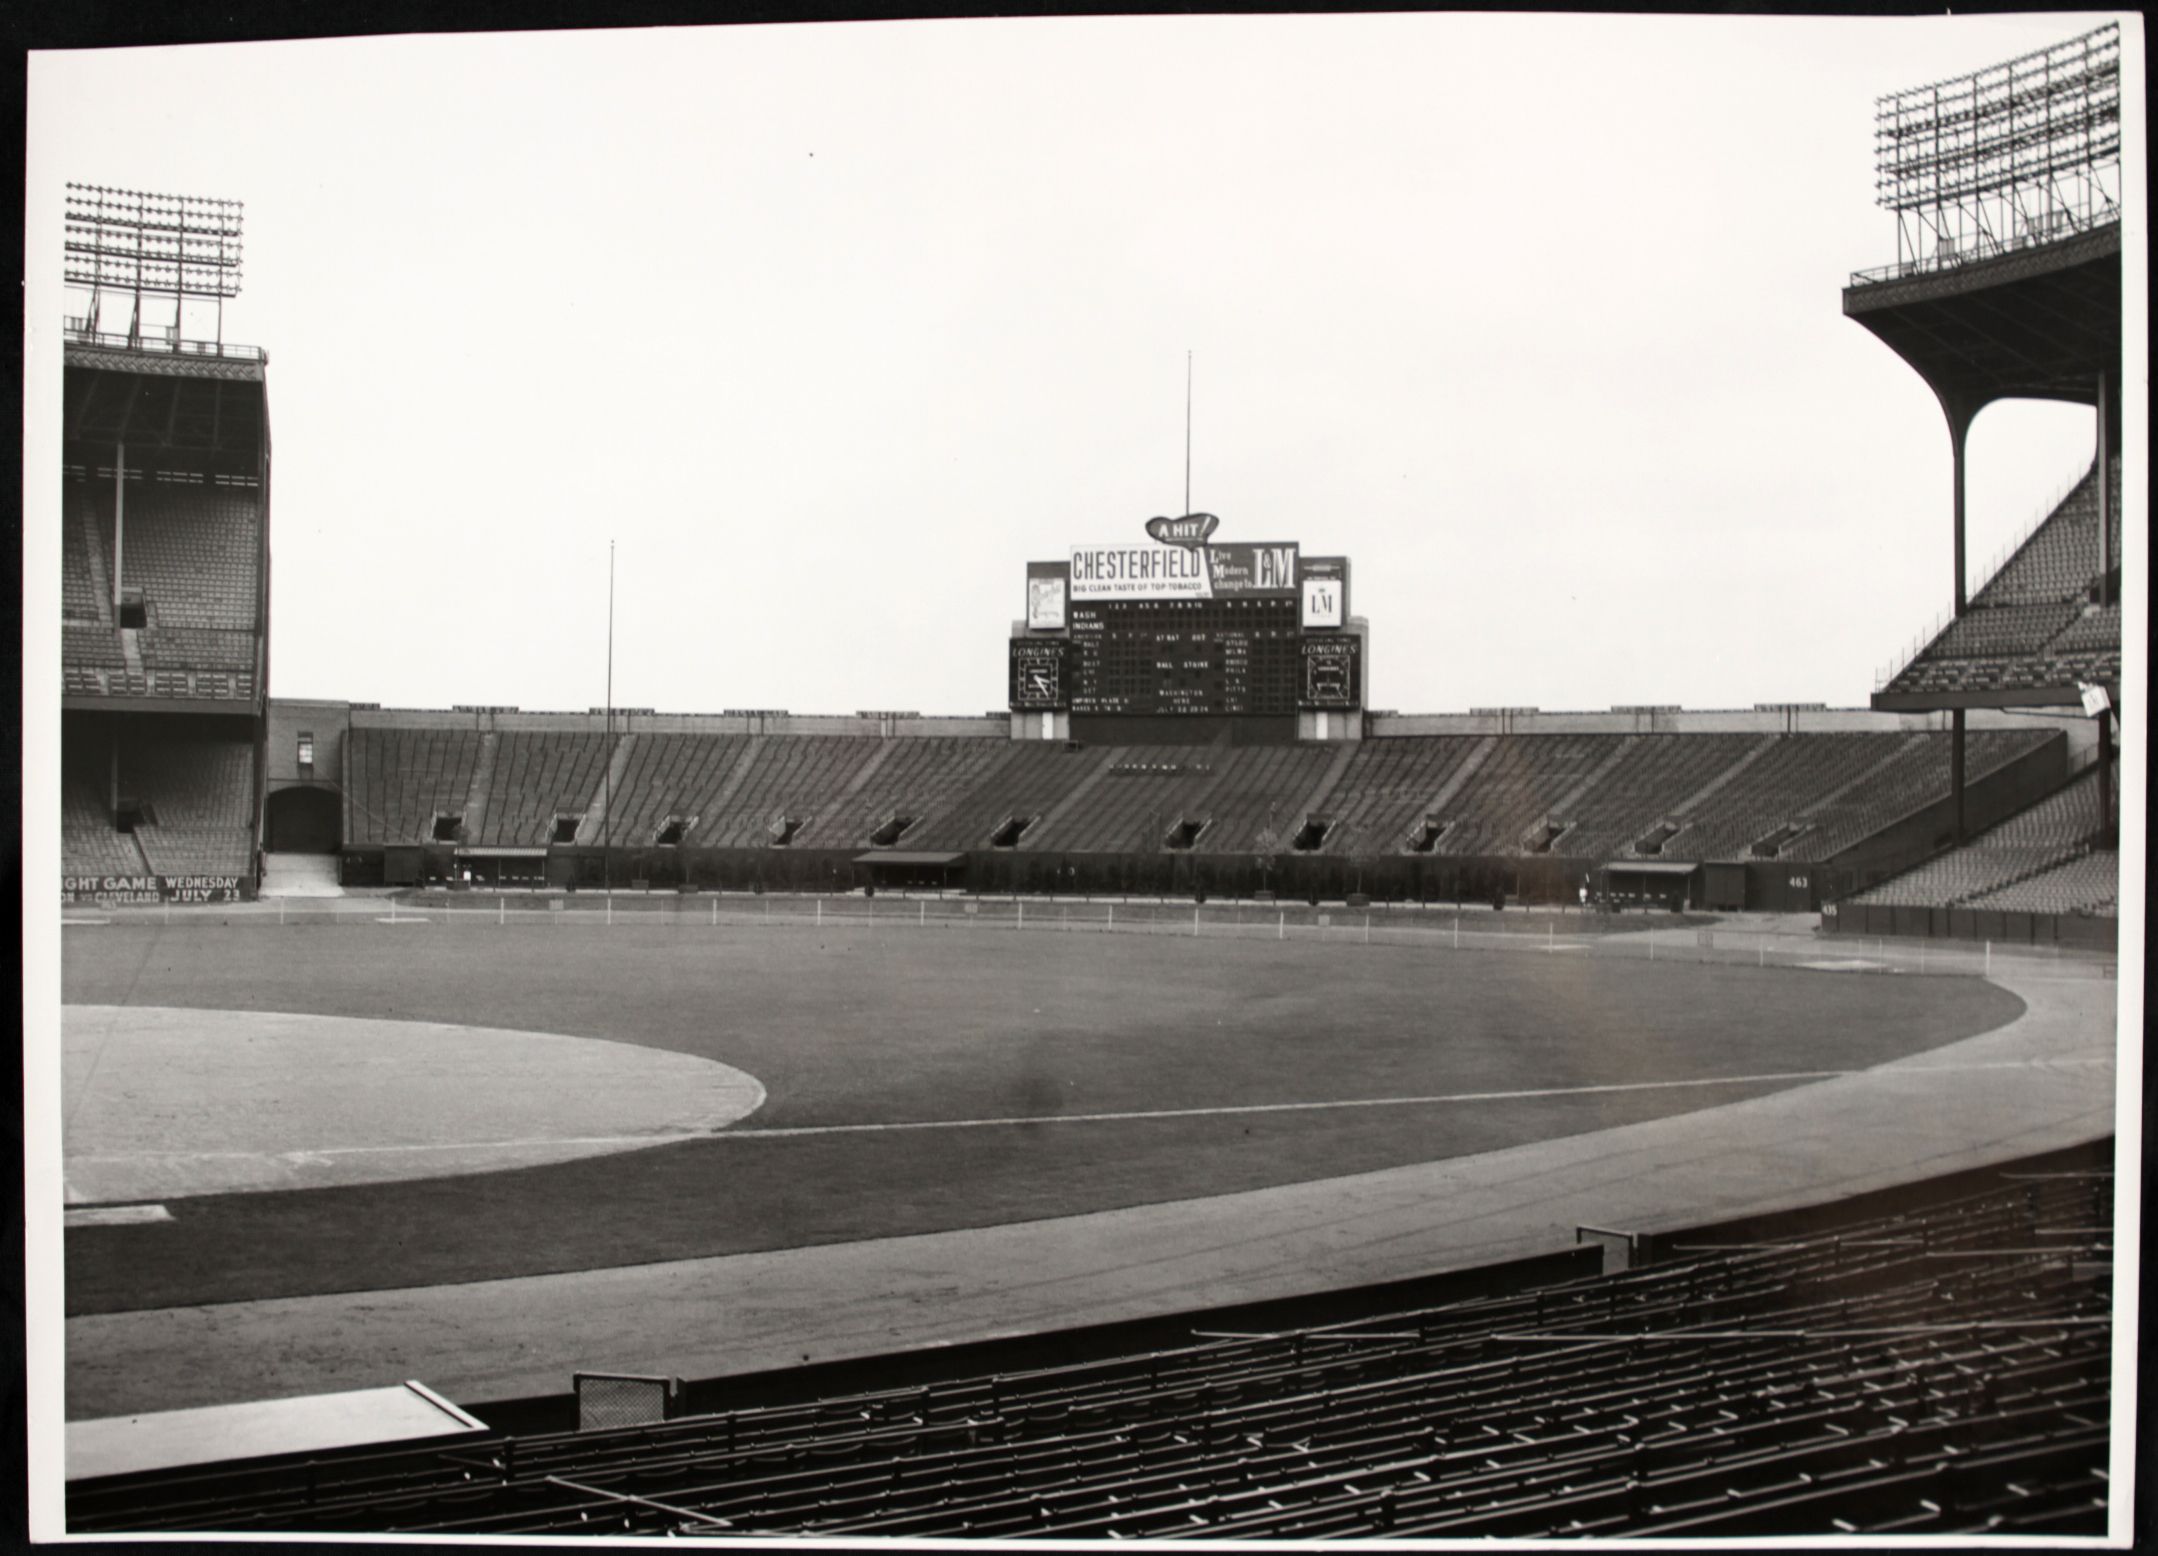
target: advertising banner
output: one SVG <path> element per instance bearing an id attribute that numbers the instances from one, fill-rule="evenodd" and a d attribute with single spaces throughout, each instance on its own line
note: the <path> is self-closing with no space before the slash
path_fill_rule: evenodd
<path id="1" fill-rule="evenodd" d="M 154 905 L 167 902 L 212 904 L 243 901 L 242 877 L 235 875 L 211 876 L 70 876 L 62 878 L 62 905 L 101 905 L 105 906 Z"/>
<path id="2" fill-rule="evenodd" d="M 1303 681 L 1299 702 L 1301 707 L 1313 709 L 1353 709 L 1361 705 L 1359 638 L 1352 635 L 1316 639 L 1308 638 L 1302 641 Z"/>
<path id="3" fill-rule="evenodd" d="M 1029 630 L 1063 630 L 1066 626 L 1066 604 L 1069 582 L 1069 564 L 1055 563 L 1028 563 L 1026 624 Z"/>
<path id="4" fill-rule="evenodd" d="M 1299 573 L 1301 596 L 1301 625 L 1306 628 L 1340 628 L 1346 625 L 1348 614 L 1348 564 L 1346 558 L 1307 558 L 1302 561 Z"/>
<path id="5" fill-rule="evenodd" d="M 1010 642 L 1010 708 L 1014 711 L 1060 710 L 1069 706 L 1067 658 L 1067 642 L 1056 639 L 1035 641 L 1016 639 Z"/>
<path id="6" fill-rule="evenodd" d="M 1137 600 L 1293 597 L 1297 591 L 1297 543 L 1238 543 L 1200 546 L 1115 544 L 1074 548 L 1070 563 L 1070 597 L 1074 600 Z"/>

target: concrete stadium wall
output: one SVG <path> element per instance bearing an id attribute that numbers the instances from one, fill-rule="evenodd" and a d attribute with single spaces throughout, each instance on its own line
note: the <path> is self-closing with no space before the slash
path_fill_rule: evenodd
<path id="1" fill-rule="evenodd" d="M 1265 890 L 1284 900 L 1342 901 L 1359 892 L 1375 901 L 1574 904 L 1584 878 L 1598 879 L 1598 861 L 1559 857 L 1470 857 L 1282 855 L 1265 866 L 1253 855 L 1067 853 L 980 849 L 964 852 L 948 876 L 952 889 L 969 892 L 1248 899 Z M 643 882 L 651 889 L 846 892 L 874 885 L 873 867 L 857 863 L 866 849 L 776 849 L 616 848 L 558 846 L 526 855 L 525 870 L 551 887 L 584 890 Z M 420 885 L 455 881 L 467 863 L 485 871 L 489 861 L 459 853 L 453 845 L 401 845 L 345 849 L 341 876 L 348 886 Z"/>
<path id="2" fill-rule="evenodd" d="M 798 735 L 843 735 L 867 738 L 922 737 L 1008 737 L 1009 729 L 1005 716 L 928 716 L 913 714 L 798 715 L 784 712 L 701 714 L 616 709 L 611 724 L 616 734 L 645 733 Z M 349 727 L 367 729 L 547 733 L 600 733 L 609 727 L 605 712 L 376 708 L 351 707 Z"/>
<path id="3" fill-rule="evenodd" d="M 1878 937 L 1896 936 L 2099 950 L 2117 950 L 2119 919 L 2080 915 L 2024 912 L 1975 908 L 1848 903 L 1828 903 L 1822 910 L 1822 926 L 1827 932 L 1851 936 Z"/>
<path id="4" fill-rule="evenodd" d="M 1741 710 L 1691 710 L 1650 707 L 1587 711 L 1491 709 L 1457 713 L 1365 713 L 1363 735 L 1376 739 L 1424 735 L 1714 733 L 1813 733 L 1948 730 L 1951 716 L 1940 713 L 1880 713 L 1869 710 L 1768 706 Z M 612 726 L 619 733 L 912 736 L 1018 739 L 1014 716 L 1001 712 L 975 716 L 866 711 L 849 715 L 814 715 L 783 712 L 685 713 L 616 709 Z M 269 711 L 273 730 L 301 728 L 305 717 L 344 728 L 575 733 L 600 732 L 607 726 L 604 712 L 393 708 L 367 707 L 333 701 L 272 698 Z M 2080 764 L 2095 747 L 2094 722 L 2077 716 L 1971 710 L 1966 719 L 1969 729 L 2056 728 L 2068 735 L 2072 759 Z M 1023 738 L 1040 738 L 1038 725 Z M 325 766 L 318 752 L 318 776 Z"/>
<path id="5" fill-rule="evenodd" d="M 1367 716 L 1369 738 L 1444 735 L 1481 735 L 1703 733 L 1883 733 L 1949 730 L 1952 719 L 1947 712 L 1897 713 L 1868 710 L 1764 706 L 1745 710 L 1686 710 L 1674 708 L 1618 708 L 1602 711 L 1545 711 L 1537 709 L 1493 709 L 1431 714 L 1374 713 Z M 2023 714 L 1997 710 L 1972 710 L 1967 715 L 1967 729 L 2059 728 L 2095 747 L 2094 727 L 2091 720 L 2065 715 Z"/>

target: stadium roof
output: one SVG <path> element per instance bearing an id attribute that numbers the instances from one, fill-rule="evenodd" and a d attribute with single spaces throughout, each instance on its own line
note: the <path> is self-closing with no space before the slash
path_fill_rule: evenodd
<path id="1" fill-rule="evenodd" d="M 1953 410 L 1967 418 L 1996 399 L 2029 397 L 2095 405 L 2100 373 L 2117 374 L 2121 345 L 2121 230 L 2117 221 L 2062 241 L 1908 276 L 1852 284 L 1843 291 L 1844 312 L 1897 352 Z"/>
<path id="2" fill-rule="evenodd" d="M 70 343 L 65 348 L 64 439 L 104 444 L 125 443 L 131 451 L 231 455 L 252 461 L 263 450 L 267 436 L 265 366 L 261 359 L 170 354 Z"/>

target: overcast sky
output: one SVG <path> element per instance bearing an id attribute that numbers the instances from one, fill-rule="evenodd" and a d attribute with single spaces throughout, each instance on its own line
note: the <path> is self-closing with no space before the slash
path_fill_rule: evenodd
<path id="1" fill-rule="evenodd" d="M 1353 559 L 1352 608 L 1372 622 L 1370 705 L 1407 711 L 1802 700 L 1854 706 L 1949 599 L 1949 455 L 1940 412 L 1920 380 L 1839 308 L 1847 273 L 1894 258 L 1894 219 L 1873 205 L 1873 99 L 2075 35 L 2096 16 L 1901 20 L 1385 17 L 1017 20 L 356 40 L 34 56 L 30 84 L 32 406 L 54 404 L 57 232 L 66 180 L 244 200 L 247 273 L 226 337 L 266 347 L 273 440 L 272 694 L 581 709 L 604 699 L 608 540 L 618 543 L 613 697 L 622 706 L 979 712 L 1003 705 L 1007 629 L 1023 609 L 1024 566 L 1184 510 L 1185 352 L 1196 353 L 1191 505 L 1221 516 L 1221 540 L 1288 540 Z M 2084 409 L 2018 403 L 1986 411 L 1972 443 L 1973 573 L 2088 466 L 2094 421 Z"/>

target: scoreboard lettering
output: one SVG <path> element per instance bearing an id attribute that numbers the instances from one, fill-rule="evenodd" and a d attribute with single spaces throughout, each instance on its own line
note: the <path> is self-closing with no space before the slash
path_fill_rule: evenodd
<path id="1" fill-rule="evenodd" d="M 1293 598 L 1277 601 L 1194 601 L 1075 603 L 1072 611 L 1074 659 L 1071 708 L 1077 714 L 1194 714 L 1273 715 L 1293 713 L 1296 707 L 1296 607 Z"/>

